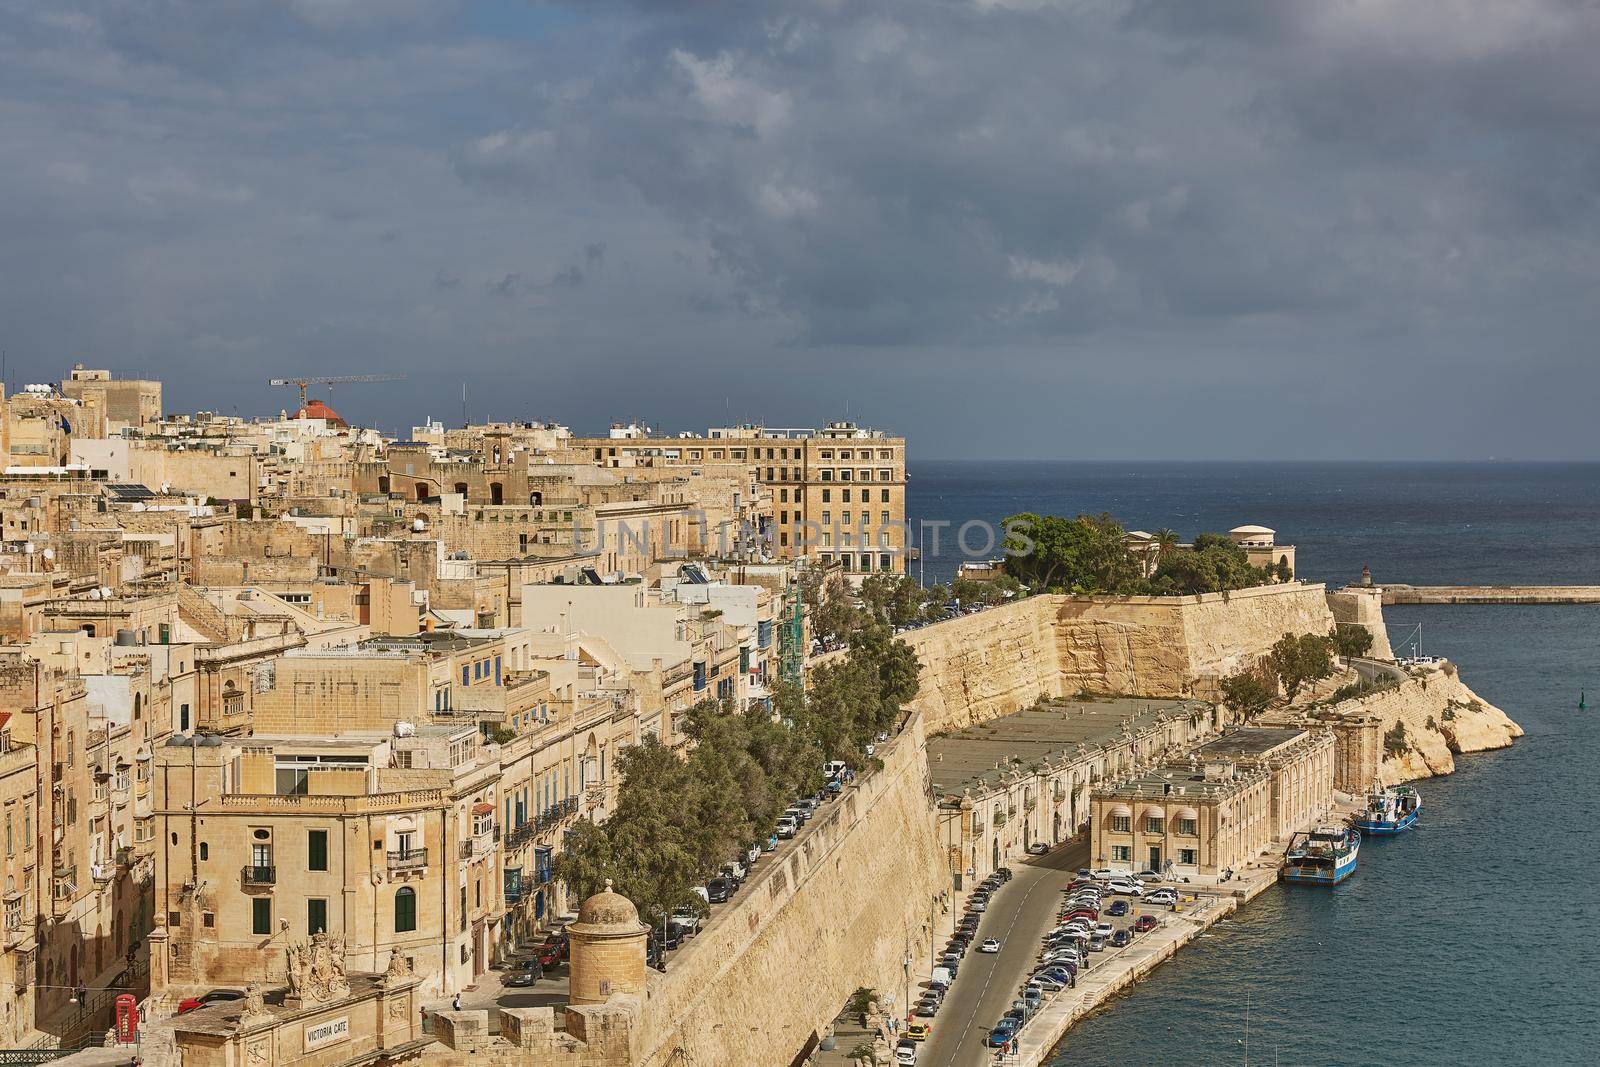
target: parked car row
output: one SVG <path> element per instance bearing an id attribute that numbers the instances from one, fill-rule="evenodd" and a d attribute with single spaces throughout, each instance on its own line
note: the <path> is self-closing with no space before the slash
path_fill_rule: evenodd
<path id="1" fill-rule="evenodd" d="M 932 971 L 929 984 L 912 1010 L 913 1022 L 905 1038 L 896 1049 L 896 1065 L 916 1064 L 916 1042 L 925 1039 L 931 1031 L 931 1021 L 937 1014 L 968 950 L 976 943 L 976 950 L 982 953 L 996 953 L 1000 951 L 1000 942 L 993 937 L 978 939 L 978 932 L 992 896 L 1012 878 L 1012 870 L 1002 866 L 976 887 L 966 901 L 964 912 L 938 958 Z"/>

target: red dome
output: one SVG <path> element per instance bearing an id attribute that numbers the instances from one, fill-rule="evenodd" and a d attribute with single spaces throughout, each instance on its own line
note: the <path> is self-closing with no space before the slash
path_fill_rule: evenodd
<path id="1" fill-rule="evenodd" d="M 312 399 L 301 409 L 296 413 L 295 418 L 302 419 L 319 419 L 327 421 L 330 425 L 341 427 L 349 426 L 338 414 L 320 399 Z"/>

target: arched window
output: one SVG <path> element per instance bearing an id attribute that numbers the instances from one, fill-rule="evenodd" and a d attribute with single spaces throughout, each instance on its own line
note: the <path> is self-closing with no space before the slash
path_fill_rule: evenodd
<path id="1" fill-rule="evenodd" d="M 415 891 L 410 887 L 403 886 L 396 891 L 394 905 L 394 930 L 398 933 L 415 931 L 417 924 Z"/>

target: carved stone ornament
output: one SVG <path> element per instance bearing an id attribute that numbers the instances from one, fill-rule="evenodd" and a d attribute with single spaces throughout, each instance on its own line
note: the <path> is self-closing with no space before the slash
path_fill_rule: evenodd
<path id="1" fill-rule="evenodd" d="M 343 998 L 349 994 L 349 985 L 346 977 L 343 938 L 333 937 L 324 932 L 318 932 L 307 942 L 291 943 L 287 952 L 286 966 L 288 983 L 292 996 L 314 1003 L 319 1003 Z"/>
<path id="2" fill-rule="evenodd" d="M 261 988 L 258 984 L 250 984 L 247 989 L 241 1016 L 241 1025 L 248 1026 L 272 1018 L 271 1013 L 266 1010 L 263 994 Z"/>

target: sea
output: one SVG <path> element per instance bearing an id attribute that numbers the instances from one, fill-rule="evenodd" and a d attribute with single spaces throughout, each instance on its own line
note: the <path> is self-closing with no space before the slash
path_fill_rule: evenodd
<path id="1" fill-rule="evenodd" d="M 1071 1031 L 1051 1065 L 1317 1065 L 1600 1064 L 1600 606 L 1411 606 L 1385 610 L 1396 652 L 1442 655 L 1459 664 L 1462 680 L 1521 724 L 1528 735 L 1504 751 L 1459 757 L 1454 775 L 1423 781 L 1424 813 L 1416 832 L 1364 844 L 1357 875 L 1335 890 L 1275 887 Z M 1297 545 L 1298 577 L 1340 585 L 1356 581 L 1366 564 L 1378 584 L 1600 584 L 1600 464 L 937 462 L 912 465 L 907 507 L 912 521 L 989 522 L 1023 511 L 1069 515 L 1109 512 L 1130 529 L 1172 528 L 1185 538 L 1248 523 L 1272 527 L 1279 542 Z M 937 553 L 924 537 L 924 581 L 947 581 L 964 556 L 947 532 Z M 966 543 L 981 550 L 985 540 L 974 525 Z"/>

